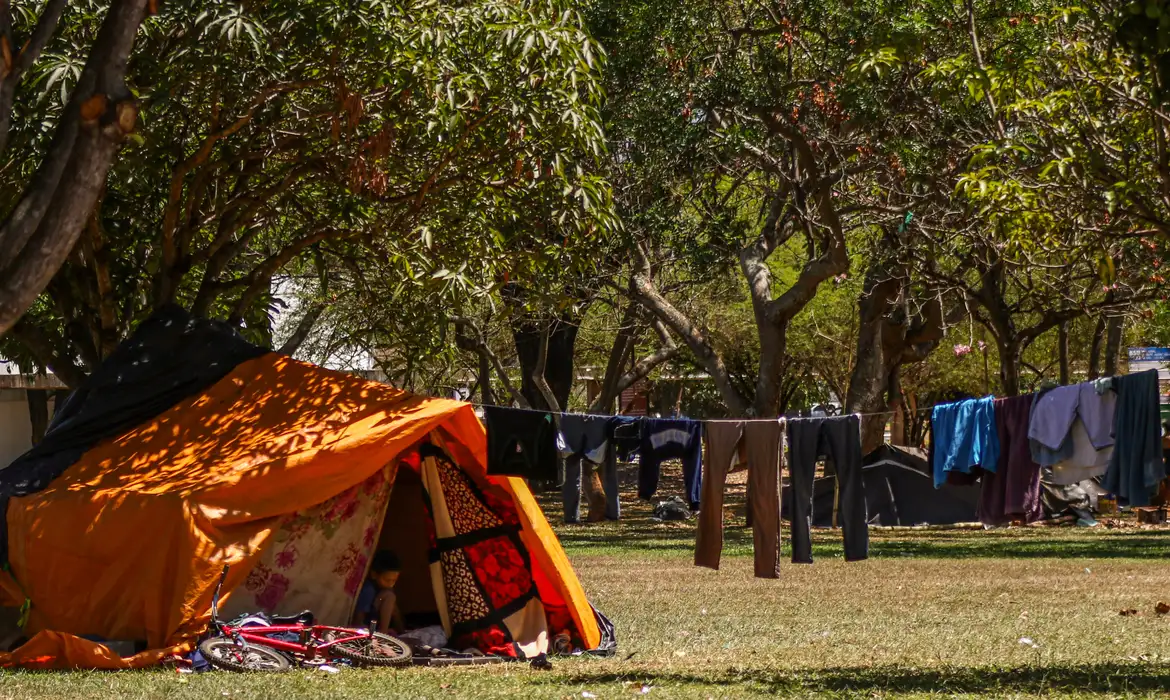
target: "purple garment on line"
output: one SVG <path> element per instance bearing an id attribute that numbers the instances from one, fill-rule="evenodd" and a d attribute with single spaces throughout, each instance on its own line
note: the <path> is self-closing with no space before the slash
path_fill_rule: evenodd
<path id="1" fill-rule="evenodd" d="M 1041 498 L 1040 467 L 1032 458 L 1029 442 L 1030 422 L 1033 400 L 1031 394 L 995 400 L 994 407 L 996 429 L 999 437 L 1000 451 L 996 472 L 985 472 L 981 477 L 982 485 L 978 513 L 980 521 L 988 525 L 1004 525 L 1015 519 L 1030 523 L 1039 520 L 1043 515 Z"/>

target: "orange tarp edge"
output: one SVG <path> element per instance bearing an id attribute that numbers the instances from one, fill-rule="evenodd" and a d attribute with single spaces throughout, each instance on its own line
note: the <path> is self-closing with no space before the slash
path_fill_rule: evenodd
<path id="1" fill-rule="evenodd" d="M 109 670 L 129 670 L 153 666 L 176 654 L 185 653 L 190 648 L 182 645 L 167 649 L 146 651 L 128 658 L 122 658 L 105 646 L 73 635 L 58 632 L 42 631 L 34 636 L 22 646 L 11 652 L 0 652 L 0 668 L 20 668 L 50 670 L 94 669 Z"/>
<path id="2" fill-rule="evenodd" d="M 594 650 L 600 643 L 600 630 L 595 616 L 579 580 L 560 543 L 524 480 L 516 477 L 510 477 L 505 480 L 507 489 L 512 493 L 522 522 L 521 538 L 537 565 L 548 575 L 563 597 L 580 634 L 585 648 Z"/>

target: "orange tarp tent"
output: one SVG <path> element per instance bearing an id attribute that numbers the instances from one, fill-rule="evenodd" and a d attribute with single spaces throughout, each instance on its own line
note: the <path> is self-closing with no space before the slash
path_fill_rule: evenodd
<path id="1" fill-rule="evenodd" d="M 559 542 L 522 479 L 486 476 L 486 436 L 469 403 L 422 397 L 271 353 L 242 363 L 218 383 L 133 429 L 92 448 L 43 491 L 11 500 L 8 515 L 11 580 L 0 582 L 0 592 L 22 591 L 32 603 L 27 630 L 35 647 L 0 656 L 0 665 L 42 665 L 123 667 L 132 662 L 108 660 L 90 643 L 68 635 L 145 640 L 153 650 L 191 641 L 205 628 L 213 588 L 223 564 L 231 565 L 226 591 L 241 583 L 285 517 L 321 503 L 362 482 L 430 435 L 437 435 L 452 458 L 474 481 L 512 499 L 523 523 L 520 535 L 529 552 L 541 595 L 567 607 L 583 643 L 593 649 L 601 637 L 594 614 Z"/>

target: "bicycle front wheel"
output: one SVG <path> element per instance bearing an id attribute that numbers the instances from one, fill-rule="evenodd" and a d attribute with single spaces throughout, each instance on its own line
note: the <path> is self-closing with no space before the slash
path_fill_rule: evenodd
<path id="1" fill-rule="evenodd" d="M 213 637 L 203 641 L 199 646 L 199 651 L 212 667 L 239 672 L 281 672 L 288 671 L 291 665 L 287 657 L 275 650 L 257 645 L 240 645 L 234 639 L 227 637 Z"/>
<path id="2" fill-rule="evenodd" d="M 336 655 L 360 665 L 369 666 L 396 666 L 410 664 L 412 655 L 411 648 L 404 642 L 394 637 L 380 633 L 373 633 L 372 635 L 355 638 L 330 647 Z"/>

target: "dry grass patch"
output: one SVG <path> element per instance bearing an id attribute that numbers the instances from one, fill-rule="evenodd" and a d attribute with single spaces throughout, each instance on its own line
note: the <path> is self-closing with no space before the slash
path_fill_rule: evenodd
<path id="1" fill-rule="evenodd" d="M 617 623 L 621 650 L 617 658 L 558 660 L 552 672 L 537 672 L 522 664 L 474 669 L 318 672 L 301 671 L 277 677 L 246 677 L 220 673 L 181 677 L 172 671 L 128 673 L 0 674 L 0 700 L 113 698 L 117 700 L 232 698 L 238 700 L 315 698 L 355 700 L 380 697 L 427 698 L 636 698 L 645 684 L 648 698 L 793 697 L 1165 697 L 1170 690 L 1170 617 L 1153 613 L 1157 602 L 1170 599 L 1170 530 L 1028 529 L 997 531 L 874 531 L 869 562 L 842 562 L 839 532 L 815 532 L 813 566 L 784 565 L 779 581 L 755 580 L 751 575 L 751 532 L 729 528 L 721 572 L 693 568 L 694 523 L 654 523 L 645 505 L 631 504 L 622 523 L 557 528 L 593 602 Z M 545 512 L 558 513 L 558 505 L 550 501 Z M 1122 616 L 1119 611 L 1133 608 L 1140 615 Z"/>

